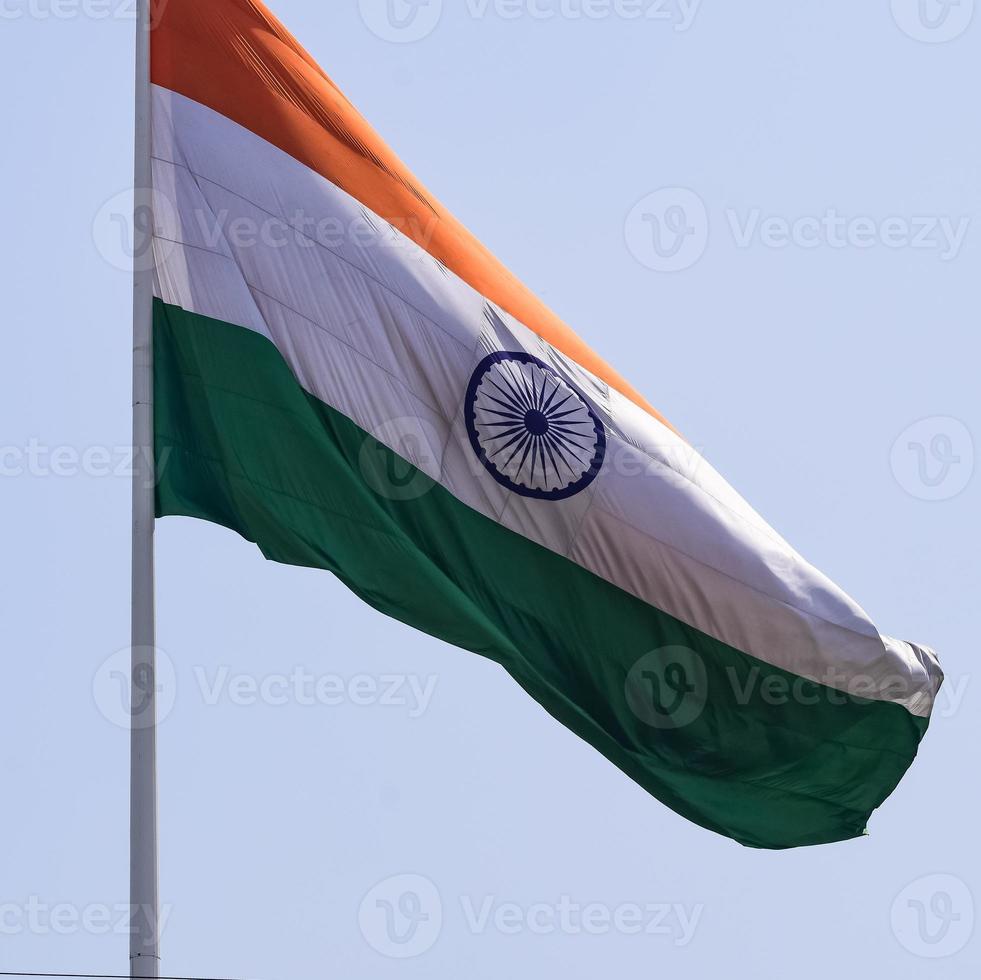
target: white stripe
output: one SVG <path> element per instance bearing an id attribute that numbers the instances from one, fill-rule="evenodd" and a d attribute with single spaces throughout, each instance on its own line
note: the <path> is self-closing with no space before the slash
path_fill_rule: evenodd
<path id="1" fill-rule="evenodd" d="M 417 245 L 333 184 L 267 142 L 204 106 L 154 87 L 154 178 L 156 191 L 173 205 L 157 209 L 158 297 L 185 309 L 256 330 L 273 340 L 303 387 L 436 479 L 466 505 L 573 561 L 652 605 L 759 660 L 838 689 L 904 704 L 913 714 L 928 715 L 943 675 L 931 650 L 882 637 L 861 609 L 788 546 L 703 459 L 673 432 L 478 294 Z M 462 411 L 463 397 L 474 369 L 487 352 L 524 350 L 545 362 L 585 393 L 607 429 L 608 452 L 599 476 L 584 492 L 563 501 L 536 500 L 510 492 L 486 472 L 471 448 Z"/>

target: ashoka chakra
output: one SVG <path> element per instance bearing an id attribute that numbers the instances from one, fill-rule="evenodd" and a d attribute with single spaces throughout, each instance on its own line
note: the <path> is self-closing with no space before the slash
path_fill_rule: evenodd
<path id="1" fill-rule="evenodd" d="M 606 451 L 606 431 L 580 391 L 547 364 L 526 353 L 497 352 L 485 357 L 472 376 L 465 404 L 466 422 L 471 445 L 483 465 L 500 484 L 523 496 L 547 500 L 564 500 L 584 490 L 598 476 Z"/>

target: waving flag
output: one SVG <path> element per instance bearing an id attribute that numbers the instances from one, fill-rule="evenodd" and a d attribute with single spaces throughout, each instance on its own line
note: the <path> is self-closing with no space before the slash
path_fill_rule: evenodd
<path id="1" fill-rule="evenodd" d="M 155 426 L 161 469 L 156 513 L 202 518 L 236 530 L 275 561 L 330 570 L 376 609 L 498 663 L 542 706 L 674 811 L 752 847 L 782 848 L 859 836 L 913 761 L 943 676 L 932 650 L 883 636 L 858 605 L 806 562 L 748 506 L 641 396 L 518 281 L 432 197 L 262 3 L 245 0 L 169 0 L 158 5 L 151 54 L 155 219 Z"/>

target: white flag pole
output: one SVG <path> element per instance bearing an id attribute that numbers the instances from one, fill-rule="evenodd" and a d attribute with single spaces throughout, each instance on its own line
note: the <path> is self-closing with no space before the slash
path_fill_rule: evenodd
<path id="1" fill-rule="evenodd" d="M 133 428 L 134 460 L 132 530 L 132 603 L 130 845 L 130 977 L 155 978 L 159 976 L 156 751 L 156 714 L 154 570 L 155 469 L 154 465 L 152 308 L 153 299 L 151 131 L 150 62 L 151 0 L 137 0 L 135 112 L 135 161 L 133 233 L 134 286 L 133 359 Z"/>

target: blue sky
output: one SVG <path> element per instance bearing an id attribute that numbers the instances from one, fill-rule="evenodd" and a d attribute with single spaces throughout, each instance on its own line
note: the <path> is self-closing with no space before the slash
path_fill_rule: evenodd
<path id="1" fill-rule="evenodd" d="M 739 976 L 968 978 L 981 966 L 973 903 L 981 899 L 974 622 L 980 558 L 975 443 L 981 430 L 977 330 L 981 139 L 969 108 L 981 78 L 974 0 L 727 4 L 712 0 L 461 0 L 410 7 L 404 0 L 277 0 L 273 9 L 432 191 L 677 426 L 792 544 L 856 598 L 884 631 L 937 647 L 949 680 L 918 762 L 861 841 L 789 853 L 754 853 L 683 822 L 544 714 L 495 666 L 379 617 L 325 574 L 273 566 L 224 529 L 173 519 L 158 527 L 159 642 L 167 657 L 159 746 L 164 972 L 215 977 L 468 977 Z M 4 82 L 4 329 L 0 335 L 0 514 L 5 673 L 0 699 L 5 805 L 0 812 L 0 969 L 119 973 L 126 961 L 128 750 L 116 673 L 128 634 L 130 287 L 111 214 L 131 183 L 132 16 L 130 0 L 0 0 L 0 75 Z"/>

